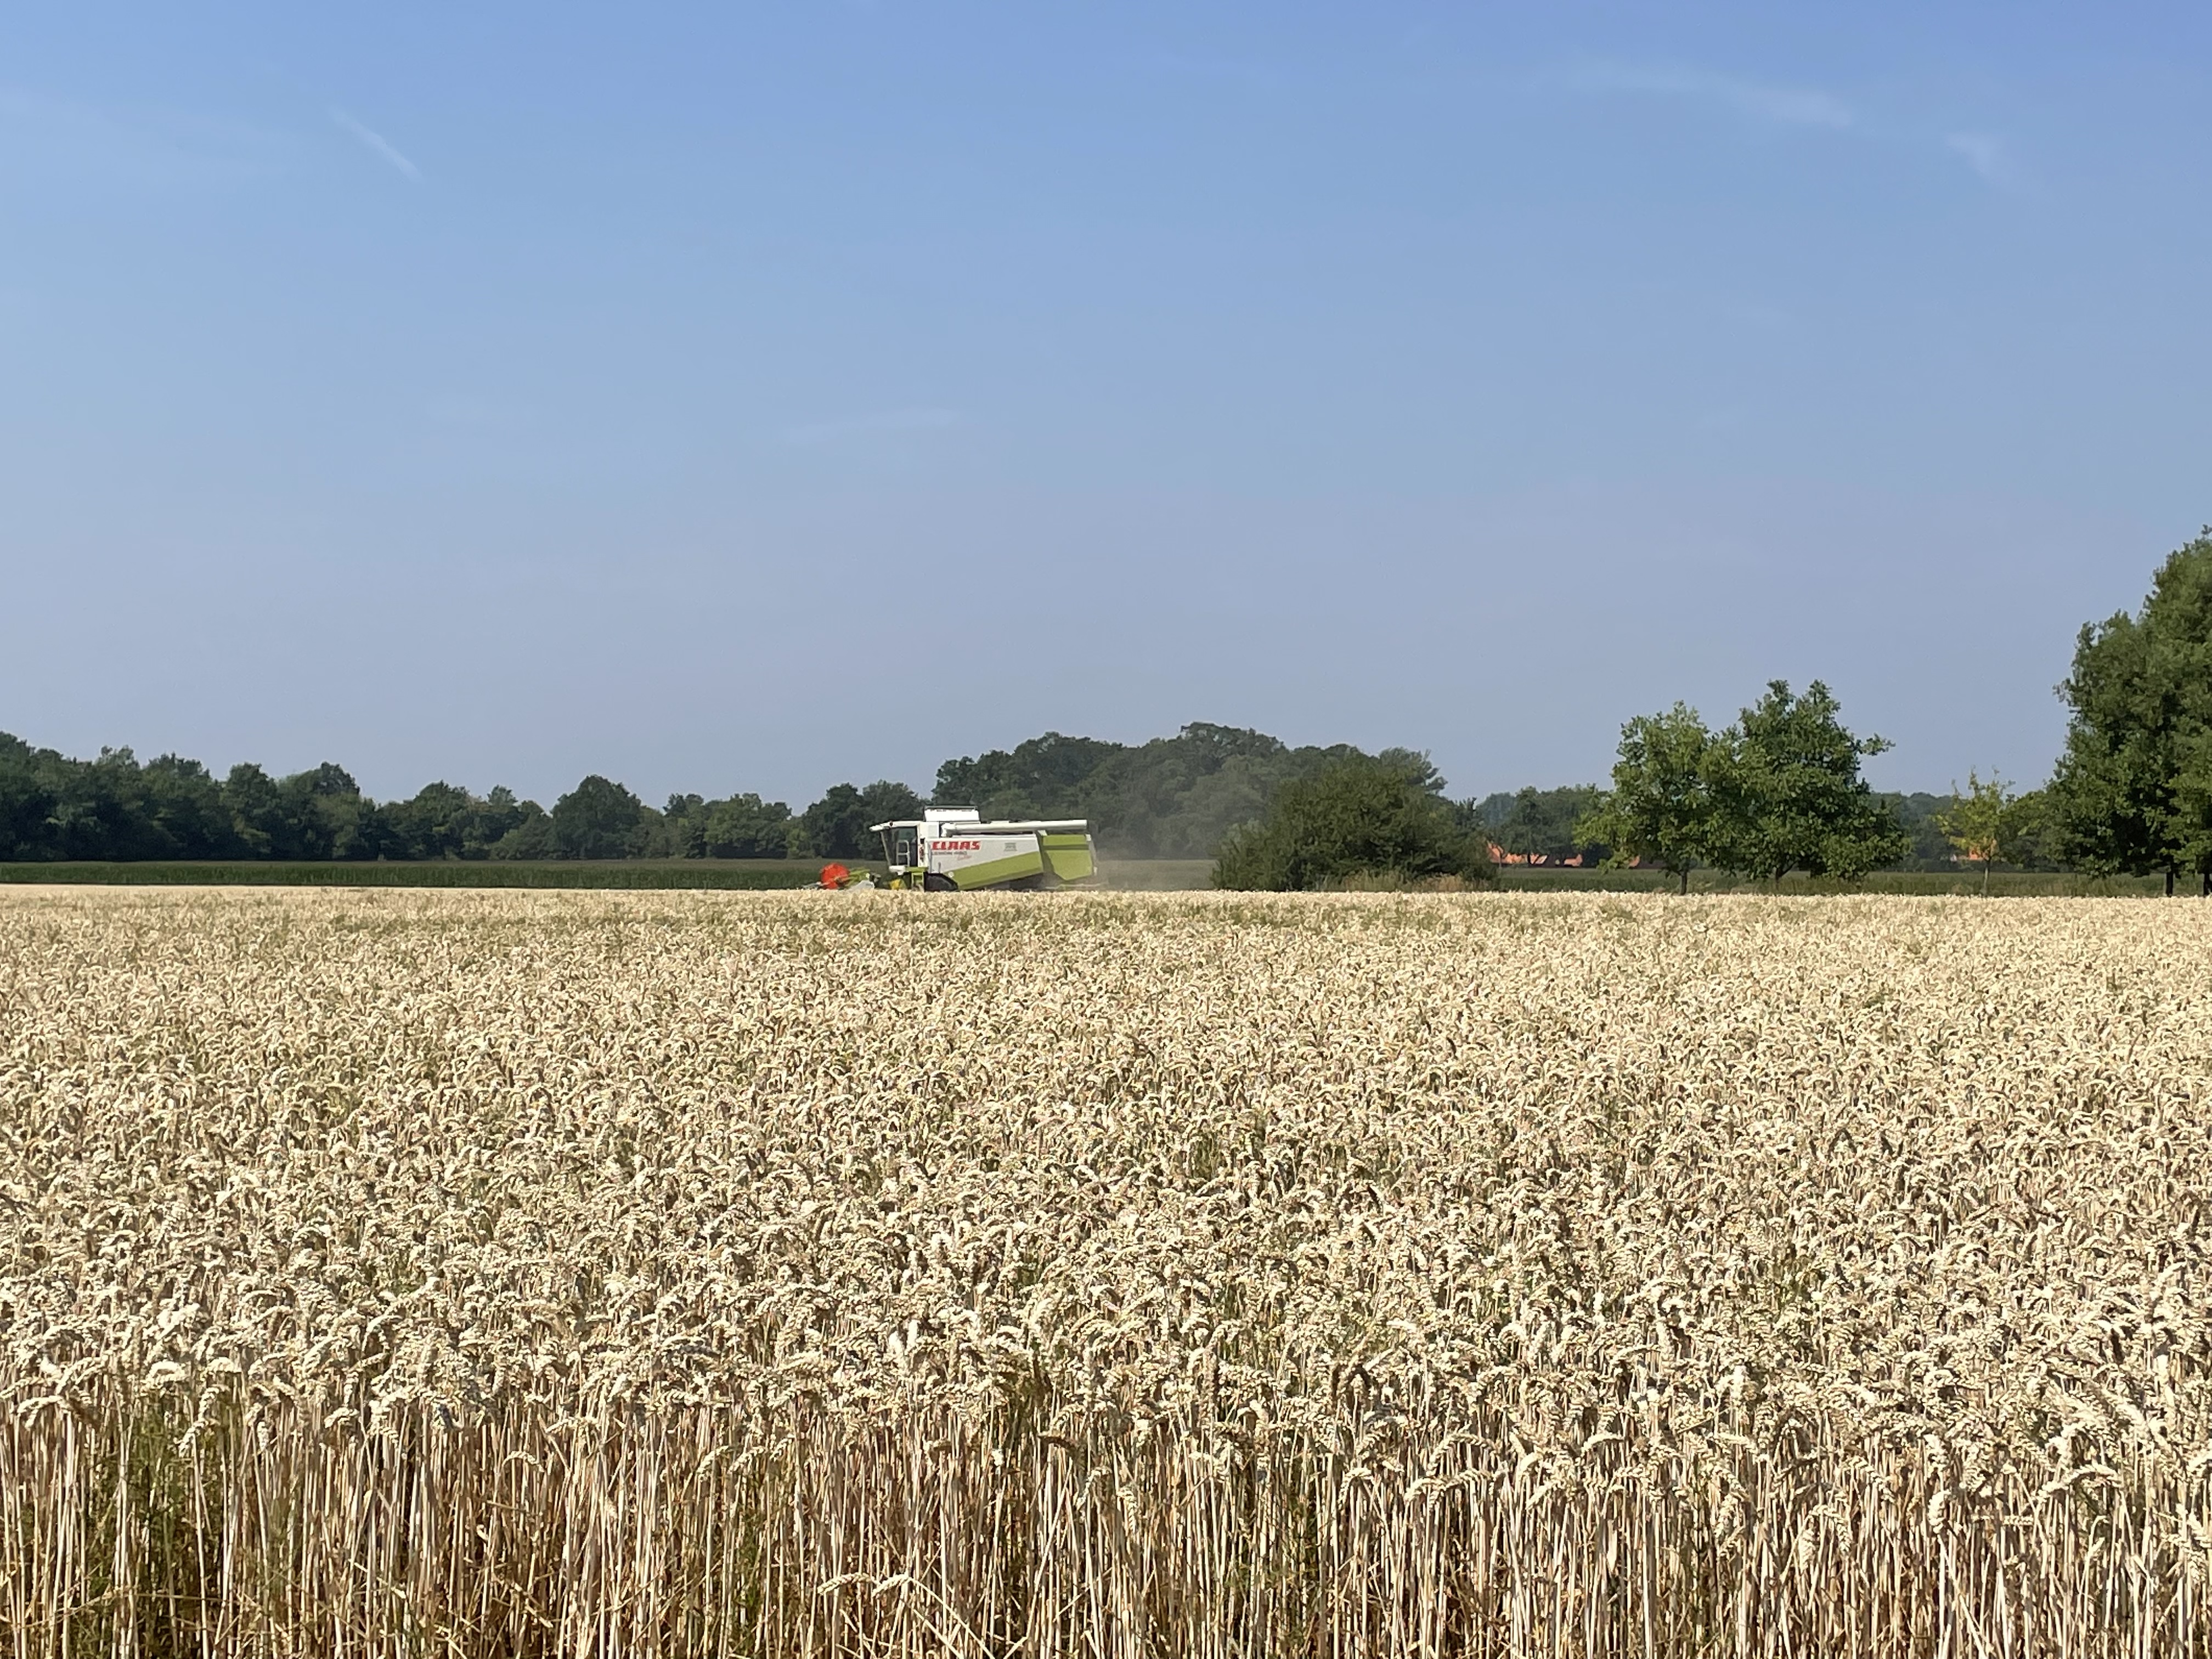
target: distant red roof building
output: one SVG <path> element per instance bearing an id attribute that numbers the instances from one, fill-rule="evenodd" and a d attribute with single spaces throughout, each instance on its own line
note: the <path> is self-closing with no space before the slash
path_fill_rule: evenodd
<path id="1" fill-rule="evenodd" d="M 1564 858 L 1555 858 L 1543 853 L 1528 854 L 1508 852 L 1494 842 L 1488 845 L 1489 855 L 1493 864 L 1504 866 L 1522 866 L 1540 867 L 1579 868 L 1584 866 L 1585 855 L 1579 852 Z"/>

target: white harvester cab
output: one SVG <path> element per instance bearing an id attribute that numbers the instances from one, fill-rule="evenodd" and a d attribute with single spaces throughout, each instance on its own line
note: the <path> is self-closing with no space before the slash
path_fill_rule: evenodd
<path id="1" fill-rule="evenodd" d="M 917 820 L 892 821 L 871 827 L 882 841 L 893 887 L 948 890 L 1048 887 L 1091 882 L 1097 873 L 1095 850 L 1085 819 L 987 821 L 971 809 L 931 807 Z"/>

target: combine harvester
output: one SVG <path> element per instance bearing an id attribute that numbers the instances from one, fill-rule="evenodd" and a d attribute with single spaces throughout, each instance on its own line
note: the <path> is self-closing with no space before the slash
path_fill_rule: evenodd
<path id="1" fill-rule="evenodd" d="M 972 809 L 927 808 L 920 820 L 891 821 L 870 827 L 882 840 L 890 888 L 934 891 L 1031 890 L 1092 884 L 1097 876 L 1095 850 L 1085 819 L 985 821 Z M 823 869 L 821 886 L 840 890 L 875 886 L 872 878 L 835 863 Z"/>

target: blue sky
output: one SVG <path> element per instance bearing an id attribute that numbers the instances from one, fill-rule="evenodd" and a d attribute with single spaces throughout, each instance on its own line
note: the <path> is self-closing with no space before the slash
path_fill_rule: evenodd
<path id="1" fill-rule="evenodd" d="M 1425 747 L 1462 793 L 1601 776 L 1623 719 L 1685 698 L 1723 720 L 1771 678 L 1828 680 L 1855 724 L 1894 739 L 1878 780 L 1940 789 L 1972 767 L 2039 781 L 2063 732 L 2052 688 L 2081 622 L 2139 602 L 2154 564 L 2212 514 L 2212 15 L 2202 6 L 1493 6 L 129 7 L 82 3 L 0 20 L 0 728 L 80 753 L 108 743 L 291 769 L 336 757 L 382 796 L 438 778 L 551 796 L 595 769 L 643 792 L 757 790 L 802 802 L 840 778 L 928 780 L 937 760 L 1053 729 L 1136 740 L 1201 718 L 1310 740 Z"/>

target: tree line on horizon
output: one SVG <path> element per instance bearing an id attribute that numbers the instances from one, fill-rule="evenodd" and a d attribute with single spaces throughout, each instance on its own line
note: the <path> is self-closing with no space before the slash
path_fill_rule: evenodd
<path id="1" fill-rule="evenodd" d="M 747 792 L 717 799 L 678 793 L 656 810 L 618 782 L 593 774 L 546 809 L 501 786 L 482 795 L 441 781 L 405 799 L 379 802 L 364 794 L 349 772 L 332 763 L 283 777 L 246 763 L 218 777 L 200 763 L 168 754 L 142 763 L 126 748 L 81 762 L 0 732 L 0 860 L 260 860 L 869 858 L 878 850 L 867 825 L 919 814 L 921 794 L 896 781 L 837 785 L 802 811 Z M 946 761 L 930 798 L 1004 818 L 1083 817 L 1115 857 L 1212 860 L 1237 827 L 1263 820 L 1282 788 L 1346 763 L 1376 762 L 1411 779 L 1423 795 L 1443 799 L 1443 781 L 1424 756 L 1398 749 L 1371 757 L 1350 745 L 1294 747 L 1256 731 L 1195 722 L 1175 735 L 1134 745 L 1048 732 L 1007 750 Z M 1593 863 L 1610 850 L 1577 836 L 1603 791 L 1592 785 L 1498 793 L 1448 804 L 1455 830 L 1508 856 L 1558 863 L 1583 854 Z M 1936 868 L 1949 851 L 1930 826 L 1941 797 L 1882 796 L 1905 823 L 1914 863 Z"/>
<path id="2" fill-rule="evenodd" d="M 924 798 L 902 782 L 841 783 L 802 811 L 748 792 L 718 799 L 678 793 L 655 809 L 615 780 L 592 774 L 546 808 L 501 786 L 483 795 L 441 781 L 404 799 L 376 802 L 336 763 L 282 777 L 246 763 L 219 777 L 201 763 L 171 754 L 141 763 L 127 747 L 79 761 L 0 732 L 0 861 L 216 860 L 271 860 L 871 858 L 879 852 L 869 824 L 919 815 Z M 1084 817 L 1116 857 L 1210 860 L 1231 828 L 1263 816 L 1283 785 L 1364 753 L 1349 744 L 1294 747 L 1258 731 L 1195 722 L 1173 736 L 1133 744 L 1048 732 L 1011 749 L 948 760 L 939 769 L 929 800 L 975 808 L 992 818 Z M 1423 757 L 1394 749 L 1383 756 L 1442 787 Z"/>
<path id="3" fill-rule="evenodd" d="M 280 778 L 247 763 L 218 778 L 203 763 L 169 754 L 141 763 L 129 748 L 106 750 L 94 761 L 76 760 L 0 732 L 0 861 L 230 860 L 286 861 L 688 858 L 773 859 L 863 855 L 866 824 L 919 811 L 917 793 L 901 783 L 840 784 L 801 812 L 750 793 L 713 800 L 683 793 L 654 810 L 624 786 L 598 774 L 587 776 L 547 809 L 501 785 L 483 795 L 439 781 L 404 799 L 380 802 L 363 793 L 351 774 L 333 762 Z"/>
<path id="4" fill-rule="evenodd" d="M 219 776 L 200 762 L 172 754 L 142 762 L 126 747 L 82 761 L 0 732 L 0 861 L 495 860 L 866 858 L 878 851 L 868 825 L 920 814 L 924 798 L 903 782 L 840 783 L 802 811 L 744 791 L 720 799 L 676 793 L 655 809 L 620 782 L 595 773 L 545 807 L 502 786 L 481 794 L 441 780 L 403 799 L 375 801 L 335 762 L 281 777 L 248 762 Z M 1348 745 L 1297 749 L 1258 732 L 1196 723 L 1173 737 L 1132 745 L 1048 732 L 1010 750 L 949 760 L 939 768 L 931 799 L 977 808 L 991 817 L 1088 817 L 1107 846 L 1123 857 L 1209 858 L 1231 826 L 1261 814 L 1282 782 L 1357 752 Z"/>
<path id="5" fill-rule="evenodd" d="M 2065 750 L 2047 784 L 2022 794 L 1975 771 L 1948 797 L 1873 792 L 1860 763 L 1889 745 L 1849 732 L 1832 692 L 1816 680 L 1801 695 L 1780 680 L 1717 732 L 1685 704 L 1627 721 L 1608 787 L 1591 784 L 1452 800 L 1428 757 L 1411 750 L 1291 745 L 1258 731 L 1200 722 L 1137 745 L 1046 732 L 1012 748 L 945 761 L 928 799 L 999 817 L 1085 817 L 1111 856 L 1215 860 L 1221 885 L 1312 887 L 1364 875 L 1487 877 L 1493 856 L 1663 866 L 1686 884 L 1697 866 L 1773 878 L 1796 869 L 1850 880 L 1878 868 L 2008 865 L 2103 874 L 2197 875 L 2212 893 L 2212 526 L 2164 562 L 2142 609 L 2082 627 L 2062 696 L 2071 711 Z M 867 858 L 878 852 L 868 824 L 919 814 L 923 796 L 898 781 L 837 785 L 801 811 L 750 793 L 672 795 L 657 810 L 619 782 L 592 774 L 546 809 L 501 786 L 483 795 L 439 781 L 403 800 L 375 802 L 335 763 L 280 778 L 246 763 L 218 778 L 201 763 L 170 754 L 142 763 L 127 747 L 79 761 L 0 732 L 0 861 L 205 860 L 497 860 Z"/>

